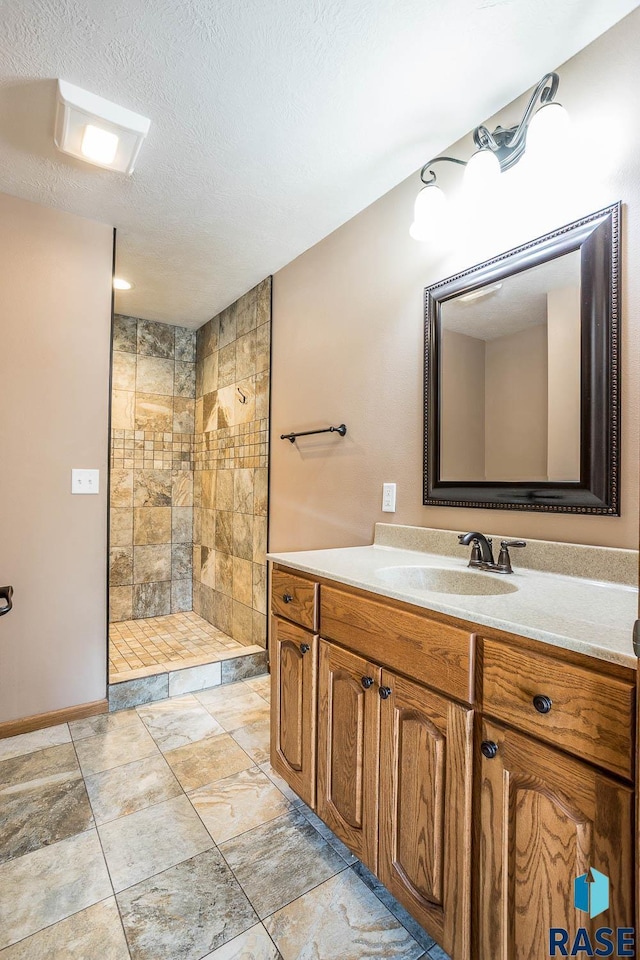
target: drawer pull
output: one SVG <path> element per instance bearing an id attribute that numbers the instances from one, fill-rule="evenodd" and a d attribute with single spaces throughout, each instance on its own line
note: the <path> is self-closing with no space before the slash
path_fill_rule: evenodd
<path id="1" fill-rule="evenodd" d="M 365 690 L 370 688 L 374 683 L 373 678 L 368 676 L 361 677 L 361 682 L 362 686 Z"/>
<path id="2" fill-rule="evenodd" d="M 293 597 L 293 596 L 288 593 L 285 593 L 282 598 L 285 604 L 288 604 L 292 602 L 294 598 Z"/>
<path id="3" fill-rule="evenodd" d="M 386 700 L 390 697 L 392 692 L 391 688 L 387 687 L 388 686 L 384 686 L 379 688 L 379 695 L 382 700 Z"/>
<path id="4" fill-rule="evenodd" d="M 481 751 L 483 755 L 486 759 L 494 759 L 498 752 L 498 745 L 492 741 L 486 740 L 481 743 Z"/>
<path id="5" fill-rule="evenodd" d="M 536 711 L 541 714 L 546 714 L 550 712 L 552 705 L 552 701 L 547 695 L 535 695 L 533 698 L 533 705 Z"/>
<path id="6" fill-rule="evenodd" d="M 301 643 L 300 646 L 300 651 L 302 655 L 306 654 L 310 649 L 310 645 L 306 643 Z"/>

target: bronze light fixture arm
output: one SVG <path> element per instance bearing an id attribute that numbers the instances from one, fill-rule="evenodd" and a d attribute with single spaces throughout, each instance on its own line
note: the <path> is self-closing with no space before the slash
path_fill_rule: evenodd
<path id="1" fill-rule="evenodd" d="M 420 175 L 421 180 L 426 185 L 430 185 L 436 182 L 436 175 L 434 171 L 429 169 L 433 164 L 440 162 L 449 162 L 460 165 L 466 166 L 468 162 L 447 156 L 440 156 L 434 158 L 429 161 L 421 168 Z M 425 179 L 426 172 L 430 175 L 429 179 Z"/>

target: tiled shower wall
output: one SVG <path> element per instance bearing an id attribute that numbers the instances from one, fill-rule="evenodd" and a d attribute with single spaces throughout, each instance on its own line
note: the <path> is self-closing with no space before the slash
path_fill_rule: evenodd
<path id="1" fill-rule="evenodd" d="M 192 609 L 193 483 L 196 333 L 187 329 L 116 314 L 114 322 L 111 457 L 110 564 L 110 621 L 157 616 Z"/>
<path id="2" fill-rule="evenodd" d="M 266 575 L 268 450 L 271 318 L 271 281 L 269 277 L 197 331 L 194 507 L 194 569 L 193 610 L 240 642 L 266 645 Z"/>

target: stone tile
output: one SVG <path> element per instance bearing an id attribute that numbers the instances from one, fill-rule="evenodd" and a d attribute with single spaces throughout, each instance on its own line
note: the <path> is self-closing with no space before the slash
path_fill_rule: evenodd
<path id="1" fill-rule="evenodd" d="M 244 933 L 225 944 L 203 959 L 205 960 L 250 960 L 282 960 L 281 956 L 262 924 L 258 924 Z"/>
<path id="2" fill-rule="evenodd" d="M 117 314 L 114 315 L 113 336 L 113 351 L 123 351 L 135 354 L 137 351 L 137 318 Z"/>
<path id="3" fill-rule="evenodd" d="M 116 622 L 124 620 L 131 619 L 133 615 L 133 589 L 131 585 L 123 586 L 111 586 L 109 590 L 109 618 L 110 622 Z"/>
<path id="4" fill-rule="evenodd" d="M 222 661 L 222 684 L 244 679 L 263 674 L 267 668 L 268 660 L 266 651 L 259 653 L 254 653 L 238 657 L 228 660 Z"/>
<path id="5" fill-rule="evenodd" d="M 192 471 L 186 470 L 176 470 L 171 473 L 172 490 L 171 505 L 174 507 L 193 506 L 194 502 L 194 476 Z"/>
<path id="6" fill-rule="evenodd" d="M 212 589 L 216 588 L 215 573 L 215 561 L 216 555 L 215 551 L 206 546 L 201 546 L 201 553 L 200 581 Z"/>
<path id="7" fill-rule="evenodd" d="M 134 542 L 135 546 L 144 545 L 166 544 L 171 542 L 171 507 L 134 507 Z M 169 571 L 169 577 L 163 576 L 153 576 L 148 579 L 154 580 L 170 579 L 171 575 Z M 145 577 L 136 581 L 141 582 Z"/>
<path id="8" fill-rule="evenodd" d="M 250 560 L 245 560 L 237 557 L 233 557 L 233 598 L 239 602 L 247 606 L 251 607 L 253 602 L 253 565 Z"/>
<path id="9" fill-rule="evenodd" d="M 228 733 L 205 739 L 170 751 L 165 754 L 167 761 L 186 792 L 192 790 L 238 772 L 252 765 L 252 761 Z"/>
<path id="10" fill-rule="evenodd" d="M 208 708 L 214 706 L 222 710 L 228 704 L 235 700 L 241 700 L 247 696 L 247 689 L 245 684 L 241 682 L 236 683 L 228 683 L 223 687 L 212 689 L 204 690 L 195 694 L 197 700 Z"/>
<path id="11" fill-rule="evenodd" d="M 280 816 L 288 812 L 291 806 L 274 784 L 256 767 L 252 767 L 203 787 L 190 794 L 191 801 L 215 842 L 219 844 Z"/>
<path id="12" fill-rule="evenodd" d="M 233 562 L 234 558 L 226 553 L 215 552 L 215 584 L 218 591 L 228 596 L 232 596 L 233 592 Z"/>
<path id="13" fill-rule="evenodd" d="M 221 666 L 219 662 L 172 671 L 169 674 L 169 693 L 171 697 L 180 695 L 185 693 L 198 691 L 221 684 Z"/>
<path id="14" fill-rule="evenodd" d="M 266 763 L 260 764 L 259 768 L 271 781 L 277 787 L 287 800 L 294 802 L 299 799 L 297 795 L 289 786 L 284 779 L 279 776 L 272 767 L 269 761 Z"/>
<path id="15" fill-rule="evenodd" d="M 171 542 L 161 544 L 134 546 L 134 583 L 138 584 L 162 581 L 171 581 Z M 141 616 L 151 616 L 159 614 L 145 613 Z M 154 509 L 152 508 L 140 508 L 144 509 Z"/>
<path id="16" fill-rule="evenodd" d="M 294 802 L 294 807 L 299 810 L 317 831 L 339 854 L 345 862 L 350 865 L 357 863 L 357 858 L 353 855 L 349 849 L 317 815 L 300 799 L 297 798 Z"/>
<path id="17" fill-rule="evenodd" d="M 136 389 L 138 393 L 154 394 L 165 396 L 173 396 L 174 380 L 174 369 L 175 365 L 173 360 L 152 356 L 139 356 L 137 360 Z"/>
<path id="18" fill-rule="evenodd" d="M 196 435 L 202 433 L 204 430 L 204 415 L 203 398 L 199 395 L 196 399 L 195 410 L 195 431 Z"/>
<path id="19" fill-rule="evenodd" d="M 323 960 L 370 960 L 374 957 L 416 960 L 424 953 L 422 949 L 350 869 L 328 880 L 287 906 L 265 921 L 265 926 L 285 960 L 299 960 L 322 956 Z"/>
<path id="20" fill-rule="evenodd" d="M 201 506 L 204 508 L 214 509 L 216 505 L 216 499 L 217 471 L 213 470 L 204 470 L 199 472 L 201 483 Z"/>
<path id="21" fill-rule="evenodd" d="M 248 679 L 242 682 L 269 703 L 271 698 L 271 677 L 268 673 L 260 676 Z"/>
<path id="22" fill-rule="evenodd" d="M 269 708 L 267 704 L 266 719 L 256 720 L 235 729 L 232 734 L 235 740 L 257 765 L 269 761 L 270 753 L 270 737 Z"/>
<path id="23" fill-rule="evenodd" d="M 203 739 L 223 733 L 223 728 L 193 696 L 180 697 L 137 708 L 139 716 L 162 751 L 166 752 Z M 170 695 L 175 696 L 171 692 L 171 681 L 170 684 Z"/>
<path id="24" fill-rule="evenodd" d="M 252 643 L 253 631 L 253 612 L 251 606 L 246 605 L 234 600 L 233 602 L 231 635 L 239 642 L 244 645 L 249 645 Z"/>
<path id="25" fill-rule="evenodd" d="M 195 399 L 195 363 L 190 363 L 179 361 L 175 361 L 173 392 L 175 396 Z"/>
<path id="26" fill-rule="evenodd" d="M 264 918 L 345 868 L 344 862 L 299 812 L 292 811 L 283 816 L 251 830 L 220 845 L 220 849 L 260 918 Z"/>
<path id="27" fill-rule="evenodd" d="M 253 511 L 248 511 L 260 516 L 267 517 L 268 507 L 268 474 L 266 466 L 254 470 L 254 494 Z"/>
<path id="28" fill-rule="evenodd" d="M 254 329 L 241 336 L 236 340 L 236 378 L 240 381 L 245 379 L 254 375 L 256 371 L 256 333 Z"/>
<path id="29" fill-rule="evenodd" d="M 137 334 L 137 351 L 139 355 L 166 358 L 174 358 L 175 352 L 174 335 L 174 327 L 169 325 L 147 320 L 139 320 Z"/>
<path id="30" fill-rule="evenodd" d="M 171 585 L 171 613 L 187 612 L 192 610 L 193 604 L 192 596 L 193 584 L 191 579 L 184 579 L 180 580 L 172 580 Z"/>
<path id="31" fill-rule="evenodd" d="M 59 784 L 80 777 L 80 771 L 72 742 L 65 742 L 47 748 L 3 760 L 0 764 L 0 794 L 7 796 L 10 791 L 23 787 L 27 788 L 34 785 L 47 786 Z"/>
<path id="32" fill-rule="evenodd" d="M 198 698 L 206 707 L 209 712 L 226 731 L 230 732 L 250 723 L 269 720 L 269 706 L 263 698 L 243 684 L 238 684 L 239 689 L 234 691 L 232 696 L 225 696 L 226 691 L 223 684 L 219 691 L 212 691 L 208 694 L 199 694 Z"/>
<path id="33" fill-rule="evenodd" d="M 252 598 L 252 604 L 253 609 L 263 614 L 267 614 L 267 572 L 266 565 L 255 563 L 252 566 L 253 583 Z"/>
<path id="34" fill-rule="evenodd" d="M 234 400 L 237 400 L 236 392 L 239 388 L 245 397 L 245 402 L 241 404 L 235 404 L 233 408 L 233 416 L 232 423 L 236 425 L 241 424 L 250 423 L 256 419 L 255 374 L 249 377 L 241 380 L 235 385 L 235 390 L 233 396 Z"/>
<path id="35" fill-rule="evenodd" d="M 236 381 L 236 345 L 234 341 L 221 348 L 218 353 L 218 390 L 231 385 Z"/>
<path id="36" fill-rule="evenodd" d="M 253 516 L 238 513 L 234 513 L 232 522 L 233 526 L 233 548 L 232 552 L 234 556 L 249 560 L 253 560 Z"/>
<path id="37" fill-rule="evenodd" d="M 120 546 L 118 547 L 111 547 L 109 555 L 109 584 L 112 586 L 119 586 L 132 584 L 133 578 L 133 546 Z"/>
<path id="38" fill-rule="evenodd" d="M 193 535 L 193 507 L 172 507 L 172 543 L 192 543 Z"/>
<path id="39" fill-rule="evenodd" d="M 219 322 L 218 349 L 221 351 L 227 345 L 236 340 L 236 317 L 235 304 L 233 304 L 219 314 Z"/>
<path id="40" fill-rule="evenodd" d="M 233 554 L 233 514 L 230 512 L 219 510 L 216 515 L 215 532 L 215 546 L 216 550 L 229 555 Z"/>
<path id="41" fill-rule="evenodd" d="M 135 430 L 162 432 L 173 432 L 173 397 L 146 393 L 137 393 L 135 397 L 135 411 L 134 418 Z"/>
<path id="42" fill-rule="evenodd" d="M 173 430 L 175 433 L 188 434 L 193 434 L 194 430 L 195 406 L 195 400 L 179 396 L 175 396 L 173 402 Z"/>
<path id="43" fill-rule="evenodd" d="M 162 756 L 156 755 L 122 765 L 86 778 L 86 786 L 96 822 L 100 824 L 129 815 L 147 807 L 181 795 L 182 789 Z"/>
<path id="44" fill-rule="evenodd" d="M 254 644 L 266 649 L 267 643 L 267 616 L 259 611 L 254 609 L 253 612 L 253 644 Z"/>
<path id="45" fill-rule="evenodd" d="M 167 673 L 109 685 L 109 711 L 116 711 L 132 707 L 141 704 L 163 699 L 168 696 L 168 676 Z"/>
<path id="46" fill-rule="evenodd" d="M 68 724 L 64 723 L 28 733 L 22 734 L 8 738 L 0 739 L 0 762 L 11 758 L 30 754 L 51 747 L 70 742 L 71 738 Z"/>
<path id="47" fill-rule="evenodd" d="M 216 316 L 198 329 L 196 339 L 196 359 L 200 360 L 218 349 L 219 323 L 219 316 Z"/>
<path id="48" fill-rule="evenodd" d="M 102 960 L 129 960 L 130 956 L 115 899 L 111 897 L 85 909 L 38 932 L 2 952 L 2 960 L 68 960 L 89 960 L 98 957 Z"/>
<path id="49" fill-rule="evenodd" d="M 233 426 L 237 421 L 238 408 L 242 405 L 238 402 L 237 384 L 233 383 L 226 386 L 220 386 L 217 392 L 217 428 L 221 429 Z"/>
<path id="50" fill-rule="evenodd" d="M 256 337 L 256 372 L 261 372 L 270 368 L 270 357 L 271 325 L 270 321 L 257 326 Z"/>
<path id="51" fill-rule="evenodd" d="M 105 713 L 74 721 L 70 721 L 69 726 L 71 735 L 74 741 L 85 739 L 128 727 L 133 727 L 140 729 L 140 720 L 135 710 L 124 710 L 115 714 Z"/>
<path id="52" fill-rule="evenodd" d="M 196 357 L 196 331 L 180 327 L 176 327 L 174 331 L 175 355 L 176 361 L 182 361 L 195 363 Z"/>
<path id="53" fill-rule="evenodd" d="M 110 503 L 111 507 L 126 508 L 132 508 L 133 504 L 133 470 L 129 469 L 113 469 L 110 474 Z"/>
<path id="54" fill-rule="evenodd" d="M 259 563 L 266 564 L 267 542 L 267 516 L 263 517 L 255 516 L 253 526 L 253 561 Z"/>
<path id="55" fill-rule="evenodd" d="M 170 471 L 161 469 L 141 469 L 135 471 L 133 501 L 135 507 L 167 507 L 172 505 L 172 479 Z"/>
<path id="56" fill-rule="evenodd" d="M 113 728 L 100 735 L 75 742 L 75 747 L 82 772 L 85 777 L 128 763 L 134 760 L 156 755 L 158 750 L 153 739 L 147 731 L 141 720 L 138 724 L 128 723 L 119 728 Z"/>
<path id="57" fill-rule="evenodd" d="M 202 507 L 200 509 L 201 527 L 200 536 L 201 544 L 210 548 L 216 547 L 215 533 L 217 512 L 215 510 Z"/>
<path id="58" fill-rule="evenodd" d="M 425 955 L 425 960 L 450 960 L 449 956 L 446 953 L 439 945 L 435 944 L 428 951 Z"/>
<path id="59" fill-rule="evenodd" d="M 131 430 L 134 428 L 135 406 L 136 394 L 132 391 L 117 389 L 113 389 L 111 397 L 111 428 L 117 430 Z"/>
<path id="60" fill-rule="evenodd" d="M 371 872 L 359 861 L 355 860 L 353 870 L 357 875 L 421 946 L 423 950 L 430 950 L 436 946 L 435 941 L 429 935 Z M 448 960 L 447 956 L 443 951 L 442 956 L 444 960 Z M 317 819 L 309 810 L 312 818 Z"/>
<path id="61" fill-rule="evenodd" d="M 195 856 L 119 894 L 118 901 L 133 960 L 197 960 L 255 924 L 257 918 L 246 897 L 219 852 L 213 849 Z"/>
<path id="62" fill-rule="evenodd" d="M 114 351 L 113 356 L 112 379 L 112 388 L 122 390 L 134 391 L 136 386 L 136 355 L 130 352 Z"/>
<path id="63" fill-rule="evenodd" d="M 216 475 L 215 502 L 216 509 L 222 511 L 233 511 L 234 507 L 234 470 L 218 470 Z"/>
<path id="64" fill-rule="evenodd" d="M 96 831 L 90 830 L 0 865 L 0 949 L 23 939 L 91 905 L 112 895 L 112 889 Z"/>
<path id="65" fill-rule="evenodd" d="M 16 858 L 83 832 L 93 826 L 93 818 L 84 782 L 80 777 L 57 782 L 40 783 L 36 780 L 0 790 L 0 806 L 2 813 L 0 820 L 0 863 Z"/>
<path id="66" fill-rule="evenodd" d="M 212 847 L 212 841 L 186 796 L 178 796 L 97 827 L 114 889 L 117 893 Z"/>
<path id="67" fill-rule="evenodd" d="M 202 394 L 205 395 L 217 390 L 218 384 L 218 353 L 217 351 L 205 357 L 202 363 Z"/>
<path id="68" fill-rule="evenodd" d="M 266 419 L 269 415 L 270 385 L 270 375 L 268 370 L 255 374 L 255 420 Z"/>
<path id="69" fill-rule="evenodd" d="M 172 555 L 171 575 L 173 580 L 183 580 L 191 577 L 192 573 L 193 548 L 190 542 L 184 543 L 173 543 L 171 557 Z"/>
<path id="70" fill-rule="evenodd" d="M 169 562 L 167 580 L 163 583 L 135 583 L 133 589 L 133 617 L 138 620 L 142 617 L 167 617 L 171 612 L 171 584 L 169 580 L 171 573 L 171 545 L 167 544 L 167 554 Z M 149 547 L 136 547 L 135 550 L 150 550 L 155 548 Z"/>
<path id="71" fill-rule="evenodd" d="M 207 393 L 203 398 L 202 412 L 203 420 L 203 426 L 202 428 L 205 433 L 217 430 L 218 426 L 218 392 L 217 390 Z"/>
<path id="72" fill-rule="evenodd" d="M 234 512 L 252 514 L 254 513 L 254 469 L 240 468 L 233 471 L 234 493 L 234 497 L 233 506 Z"/>
<path id="73" fill-rule="evenodd" d="M 259 325 L 271 319 L 271 300 L 272 276 L 268 276 L 258 284 L 256 288 L 257 312 L 257 324 Z"/>
<path id="74" fill-rule="evenodd" d="M 131 509 L 113 508 L 109 511 L 110 525 L 110 543 L 112 547 L 131 547 L 133 540 L 133 515 Z"/>

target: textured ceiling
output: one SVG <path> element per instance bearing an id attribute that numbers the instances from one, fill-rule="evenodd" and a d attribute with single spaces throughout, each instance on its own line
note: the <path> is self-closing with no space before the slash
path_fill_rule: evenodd
<path id="1" fill-rule="evenodd" d="M 118 229 L 118 273 L 134 282 L 135 290 L 117 297 L 120 312 L 196 327 L 270 273 L 280 268 L 391 188 L 419 166 L 517 96 L 637 6 L 635 0 L 351 0 L 19 0 L 0 0 L 0 190 L 115 225 Z M 57 76 L 150 117 L 153 125 L 130 180 L 68 158 L 55 151 L 52 139 Z"/>

